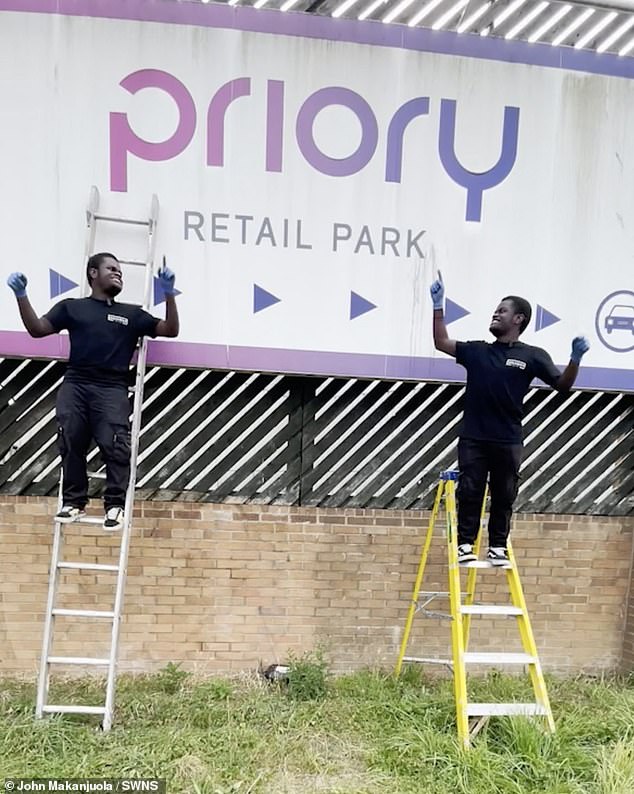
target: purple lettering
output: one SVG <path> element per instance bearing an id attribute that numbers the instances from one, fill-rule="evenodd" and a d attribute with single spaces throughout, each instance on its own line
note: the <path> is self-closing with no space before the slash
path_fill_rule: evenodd
<path id="1" fill-rule="evenodd" d="M 299 111 L 296 124 L 296 135 L 299 147 L 304 157 L 311 166 L 322 173 L 332 176 L 348 176 L 358 172 L 370 161 L 375 152 L 378 140 L 378 124 L 373 112 L 366 100 L 354 91 L 343 87 L 327 87 L 314 92 L 305 101 Z M 316 145 L 313 134 L 314 121 L 319 112 L 329 105 L 341 105 L 350 109 L 357 117 L 361 125 L 362 134 L 360 143 L 356 151 L 350 155 L 340 159 L 327 156 Z"/>
<path id="2" fill-rule="evenodd" d="M 222 167 L 224 163 L 224 125 L 227 108 L 237 98 L 250 95 L 250 78 L 238 78 L 225 83 L 213 96 L 208 107 L 207 120 L 207 165 L 216 166 Z"/>
<path id="3" fill-rule="evenodd" d="M 283 159 L 283 130 L 284 108 L 284 82 L 277 80 L 267 80 L 267 111 L 266 134 L 266 170 L 270 172 L 281 172 Z"/>
<path id="4" fill-rule="evenodd" d="M 518 139 L 519 117 L 519 108 L 505 105 L 502 138 L 502 150 L 498 161 L 490 170 L 478 173 L 469 171 L 459 163 L 455 153 L 455 132 L 456 100 L 441 99 L 439 135 L 439 152 L 441 161 L 446 172 L 456 183 L 467 189 L 466 220 L 480 222 L 482 213 L 482 197 L 484 191 L 499 184 L 508 176 L 516 160 Z"/>
<path id="5" fill-rule="evenodd" d="M 148 161 L 161 161 L 170 159 L 181 153 L 190 143 L 196 127 L 196 111 L 193 99 L 185 86 L 177 78 L 162 70 L 146 69 L 129 74 L 119 84 L 132 95 L 145 88 L 158 88 L 169 94 L 176 104 L 179 112 L 179 121 L 176 129 L 172 136 L 163 142 L 149 142 L 136 135 L 129 125 L 126 114 L 117 112 L 110 113 L 110 165 L 111 191 L 127 192 L 127 156 L 131 154 Z"/>
<path id="6" fill-rule="evenodd" d="M 412 119 L 429 113 L 429 97 L 418 97 L 403 104 L 395 113 L 388 128 L 385 176 L 385 182 L 401 182 L 403 145 L 403 139 L 405 130 Z"/>

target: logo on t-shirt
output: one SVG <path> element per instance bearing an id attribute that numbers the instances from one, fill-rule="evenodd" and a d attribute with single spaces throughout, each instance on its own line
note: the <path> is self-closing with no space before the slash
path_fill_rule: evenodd
<path id="1" fill-rule="evenodd" d="M 526 362 L 524 361 L 511 358 L 506 359 L 506 366 L 518 368 L 523 370 L 526 369 Z"/>
<path id="2" fill-rule="evenodd" d="M 128 324 L 128 319 L 127 317 L 111 314 L 107 314 L 107 321 L 118 323 L 127 326 Z"/>

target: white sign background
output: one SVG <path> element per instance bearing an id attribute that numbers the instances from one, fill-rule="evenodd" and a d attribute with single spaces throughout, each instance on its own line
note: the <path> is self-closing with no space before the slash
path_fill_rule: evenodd
<path id="1" fill-rule="evenodd" d="M 613 305 L 628 304 L 634 251 L 634 85 L 629 78 L 494 60 L 424 51 L 430 31 L 417 31 L 419 39 L 404 45 L 375 24 L 303 19 L 290 24 L 279 14 L 140 0 L 111 3 L 112 19 L 81 16 L 91 3 L 0 2 L 0 216 L 3 220 L 3 269 L 25 271 L 35 310 L 42 314 L 58 299 L 78 296 L 79 288 L 51 297 L 49 270 L 78 283 L 84 271 L 84 212 L 91 184 L 98 185 L 105 213 L 144 216 L 155 192 L 161 206 L 157 248 L 176 272 L 182 328 L 178 341 L 152 342 L 151 359 L 163 364 L 357 376 L 461 380 L 464 371 L 432 348 L 429 285 L 437 268 L 442 269 L 448 297 L 466 312 L 448 326 L 452 338 L 485 339 L 492 310 L 505 294 L 520 294 L 533 303 L 534 319 L 522 340 L 546 348 L 559 365 L 567 363 L 572 337 L 583 332 L 593 345 L 583 362 L 581 386 L 634 391 L 634 327 L 617 328 L 606 337 L 605 320 Z M 297 114 L 314 91 L 342 87 L 365 99 L 378 125 L 377 150 L 364 168 L 347 176 L 325 175 L 306 161 L 296 135 Z M 139 70 L 160 70 L 177 79 L 191 94 L 197 117 L 191 142 L 174 158 L 155 161 L 127 155 L 127 190 L 113 190 L 111 115 L 123 112 L 137 137 L 160 144 L 174 134 L 180 117 L 173 97 L 156 87 L 131 93 L 119 84 Z M 507 178 L 484 192 L 480 220 L 466 220 L 467 190 L 448 175 L 439 155 L 441 100 L 456 101 L 455 155 L 471 173 L 491 170 L 500 156 L 505 107 L 519 108 L 517 155 Z M 347 158 L 363 138 L 360 121 L 350 109 L 333 103 L 315 115 L 314 144 L 329 158 Z M 23 332 L 11 291 L 0 291 L 0 355 L 60 356 L 66 348 L 58 339 L 32 340 Z M 224 119 L 224 165 L 207 165 L 209 102 L 225 83 L 241 78 L 250 79 L 250 95 L 234 99 Z M 385 182 L 388 131 L 394 114 L 405 102 L 428 96 L 429 112 L 411 119 L 403 136 L 401 182 Z M 266 171 L 268 81 L 284 82 L 281 171 Z M 97 245 L 126 258 L 140 254 L 142 237 L 119 233 L 97 238 Z M 472 37 L 451 36 L 451 48 L 468 52 Z M 517 43 L 503 51 L 516 61 L 529 47 Z M 487 42 L 493 57 L 498 59 L 506 42 Z M 368 45 L 378 28 L 388 46 Z M 380 246 L 383 227 L 397 246 Z"/>

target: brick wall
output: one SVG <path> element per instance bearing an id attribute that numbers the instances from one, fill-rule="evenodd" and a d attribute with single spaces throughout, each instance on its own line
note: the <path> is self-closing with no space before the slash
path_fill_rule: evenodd
<path id="1" fill-rule="evenodd" d="M 202 672 L 238 671 L 285 659 L 288 650 L 300 652 L 324 643 L 335 670 L 394 665 L 416 570 L 426 514 L 413 511 L 347 510 L 149 502 L 138 505 L 130 557 L 120 655 L 122 671 L 149 671 L 172 661 Z M 630 626 L 625 623 L 632 553 L 634 519 L 519 515 L 512 532 L 538 645 L 546 669 L 561 671 L 602 671 L 634 663 L 634 604 L 630 601 Z M 0 504 L 0 673 L 35 674 L 40 650 L 52 532 L 53 499 L 5 496 Z M 99 657 L 108 646 L 106 626 L 58 617 L 54 653 Z M 112 574 L 95 575 L 71 571 L 62 578 L 63 606 L 111 609 Z M 71 526 L 66 530 L 66 560 L 113 562 L 118 540 L 97 527 Z M 471 649 L 519 650 L 519 642 L 513 619 L 474 619 Z M 409 652 L 427 655 L 448 654 L 449 623 L 419 618 L 415 625 Z M 440 529 L 428 566 L 425 589 L 446 590 L 446 552 Z M 505 576 L 500 570 L 480 571 L 479 598 L 486 602 L 507 601 Z"/>
<path id="2" fill-rule="evenodd" d="M 634 671 L 634 547 L 633 549 L 629 595 L 626 604 L 626 609 L 623 646 L 622 661 L 622 668 L 624 672 L 630 672 Z"/>

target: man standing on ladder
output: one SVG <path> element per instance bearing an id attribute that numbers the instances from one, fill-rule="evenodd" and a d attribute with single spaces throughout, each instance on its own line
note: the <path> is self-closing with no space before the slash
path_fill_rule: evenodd
<path id="1" fill-rule="evenodd" d="M 513 505 L 517 495 L 523 443 L 522 423 L 524 398 L 535 376 L 559 392 L 569 392 L 576 379 L 581 359 L 590 347 L 585 337 L 573 338 L 570 360 L 563 373 L 559 371 L 546 351 L 520 342 L 519 337 L 529 324 L 532 311 L 529 302 L 518 296 L 505 296 L 494 311 L 489 331 L 495 338 L 495 342 L 474 341 L 462 342 L 449 339 L 444 319 L 444 285 L 439 271 L 438 278 L 430 288 L 433 305 L 433 335 L 435 348 L 455 358 L 467 371 L 464 412 L 458 443 L 458 562 L 467 563 L 477 559 L 472 549 L 479 531 L 481 510 L 488 476 L 490 495 L 489 537 L 488 562 L 502 567 L 508 564 L 507 544 Z"/>
<path id="2" fill-rule="evenodd" d="M 165 296 L 166 308 L 165 319 L 155 318 L 137 305 L 114 302 L 124 285 L 119 260 L 111 253 L 96 253 L 88 259 L 86 272 L 92 295 L 86 298 L 61 300 L 39 319 L 26 295 L 27 277 L 21 273 L 12 273 L 6 281 L 15 294 L 22 322 L 31 337 L 40 338 L 67 329 L 70 337 L 70 356 L 67 370 L 57 398 L 58 439 L 63 469 L 63 505 L 54 520 L 70 524 L 84 515 L 88 499 L 87 454 L 91 439 L 95 440 L 101 452 L 106 468 L 105 508 L 104 529 L 114 531 L 122 529 L 126 494 L 130 476 L 130 404 L 128 394 L 129 367 L 140 337 L 177 337 L 179 330 L 179 319 L 175 299 L 174 274 L 164 265 L 157 275 Z"/>

